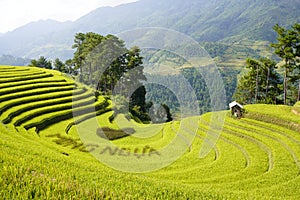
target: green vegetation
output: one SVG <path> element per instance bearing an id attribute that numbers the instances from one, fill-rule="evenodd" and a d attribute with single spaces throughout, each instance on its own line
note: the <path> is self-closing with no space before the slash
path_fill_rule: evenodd
<path id="1" fill-rule="evenodd" d="M 38 67 L 48 69 L 52 69 L 52 65 L 51 61 L 47 60 L 44 56 L 42 56 L 37 60 L 33 59 L 32 61 L 31 59 L 31 62 L 29 66 L 36 67 Z"/>
<path id="2" fill-rule="evenodd" d="M 195 68 L 185 68 L 178 71 L 182 74 L 164 75 L 155 75 L 147 74 L 147 78 L 156 83 L 161 83 L 169 86 L 171 88 L 167 88 L 161 85 L 155 84 L 148 84 L 145 86 L 147 91 L 146 96 L 147 101 L 159 104 L 159 103 L 163 103 L 169 106 L 173 116 L 180 111 L 180 103 L 175 94 L 179 94 L 181 99 L 187 102 L 189 102 L 190 95 L 184 89 L 186 85 L 180 78 L 182 75 L 186 79 L 193 89 L 197 98 L 199 107 L 200 109 L 200 113 L 205 113 L 211 111 L 211 102 L 210 97 L 209 90 L 203 77 Z M 237 78 L 234 78 L 239 74 L 239 70 L 232 68 L 219 68 L 220 74 L 223 80 L 224 85 L 226 93 L 226 103 L 233 101 L 232 97 L 236 89 L 237 82 Z M 207 72 L 210 70 L 207 68 Z M 169 89 L 172 88 L 172 91 Z"/>
<path id="3" fill-rule="evenodd" d="M 278 63 L 268 58 L 259 58 L 259 60 L 247 59 L 246 64 L 246 68 L 249 69 L 248 73 L 244 75 L 240 78 L 235 96 L 238 100 L 244 103 L 258 103 L 260 102 L 277 104 L 278 103 L 282 103 L 285 105 L 292 105 L 300 100 L 300 78 L 299 74 L 300 66 L 300 24 L 296 23 L 289 30 L 276 24 L 274 28 L 278 35 L 276 43 L 272 43 L 270 46 L 274 48 L 275 54 L 279 56 L 282 63 Z M 276 69 L 280 66 L 281 74 L 283 78 L 282 79 Z M 282 90 L 284 94 L 280 95 L 281 91 Z"/>
<path id="4" fill-rule="evenodd" d="M 127 111 L 135 118 L 142 122 L 150 121 L 147 111 L 145 99 L 146 90 L 142 83 L 146 78 L 143 73 L 142 58 L 140 55 L 140 49 L 137 47 L 133 47 L 129 50 L 125 48 L 125 42 L 112 35 L 103 36 L 95 33 L 90 32 L 88 33 L 77 33 L 75 36 L 73 48 L 75 49 L 74 58 L 72 59 L 75 69 L 79 69 L 79 81 L 94 88 L 102 94 L 109 95 L 119 95 L 123 97 L 123 101 L 120 105 L 129 104 L 129 108 Z M 115 112 L 111 119 L 113 119 L 118 113 L 120 109 L 115 109 Z M 115 102 L 115 104 L 119 104 L 121 102 Z"/>
<path id="5" fill-rule="evenodd" d="M 246 64 L 245 68 L 249 71 L 241 77 L 238 84 L 236 94 L 235 92 L 234 98 L 240 102 L 247 104 L 252 103 L 267 103 L 272 104 L 270 103 L 276 104 L 283 103 L 281 96 L 280 98 L 281 93 L 281 89 L 280 84 L 282 84 L 281 76 L 276 70 L 276 62 L 273 61 L 267 58 L 260 58 L 259 60 L 249 59 L 246 60 Z"/>
<path id="6" fill-rule="evenodd" d="M 274 43 L 270 45 L 275 49 L 275 54 L 276 54 L 283 60 L 284 64 L 283 63 L 284 75 L 283 85 L 284 97 L 284 104 L 286 105 L 287 104 L 288 90 L 288 84 L 291 78 L 293 81 L 291 82 L 299 82 L 298 99 L 299 102 L 300 98 L 300 78 L 297 71 L 295 75 L 295 70 L 299 70 L 300 64 L 299 65 L 300 47 L 300 24 L 296 23 L 291 29 L 287 30 L 277 24 L 274 28 L 278 35 L 277 39 L 277 43 Z"/>
<path id="7" fill-rule="evenodd" d="M 109 118 L 112 114 L 110 101 L 89 88 L 78 83 L 56 71 L 30 67 L 17 67 L 1 66 L 0 89 L 1 97 L 0 110 L 0 196 L 5 199 L 192 199 L 298 199 L 300 190 L 300 180 L 299 176 L 300 168 L 300 116 L 292 111 L 298 111 L 299 103 L 294 106 L 256 105 L 249 105 L 245 107 L 247 112 L 244 118 L 237 120 L 230 117 L 230 113 L 226 111 L 226 116 L 222 133 L 212 151 L 204 158 L 199 157 L 200 150 L 206 137 L 212 121 L 212 113 L 163 124 L 140 124 L 128 119 L 122 114 L 118 115 L 113 122 L 109 122 Z M 114 155 L 116 159 L 123 158 L 127 160 L 133 160 L 142 155 L 143 149 L 147 148 L 149 153 L 157 151 L 153 156 L 165 158 L 162 152 L 175 139 L 179 143 L 173 143 L 175 149 L 184 148 L 185 152 L 178 160 L 162 169 L 146 173 L 126 173 L 112 169 L 94 158 L 88 151 L 93 151 L 93 147 L 84 145 L 78 131 L 80 127 L 94 129 L 95 137 L 100 137 L 102 132 L 97 132 L 98 125 L 94 123 L 95 118 L 107 134 L 115 133 L 119 134 L 131 132 L 127 137 L 122 137 L 111 142 L 118 148 Z M 72 109 L 66 109 L 70 104 L 70 97 L 74 97 L 74 104 L 83 106 L 73 108 L 75 115 L 73 119 Z M 44 87 L 33 89 L 33 85 L 44 85 Z M 36 75 L 36 73 L 51 75 L 45 77 Z M 14 125 L 18 120 L 23 123 Z M 186 140 L 190 135 L 191 143 Z M 98 110 L 96 104 L 102 105 Z M 196 129 L 195 135 L 190 134 Z M 95 107 L 93 110 L 85 107 Z M 118 127 L 128 127 L 122 130 Z M 16 81 L 4 82 L 12 79 Z M 32 72 L 32 80 L 29 79 Z"/>

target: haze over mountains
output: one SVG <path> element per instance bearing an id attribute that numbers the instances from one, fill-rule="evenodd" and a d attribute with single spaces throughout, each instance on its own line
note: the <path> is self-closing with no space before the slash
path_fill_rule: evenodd
<path id="1" fill-rule="evenodd" d="M 300 21 L 300 0 L 242 0 L 188 0 L 140 0 L 140 1 L 114 7 L 105 7 L 99 8 L 74 22 L 58 22 L 53 20 L 49 20 L 34 22 L 28 24 L 4 35 L 0 34 L 0 55 L 7 54 L 20 57 L 35 58 L 41 55 L 51 58 L 59 58 L 64 59 L 71 58 L 73 53 L 71 48 L 75 33 L 80 32 L 96 32 L 104 35 L 109 34 L 116 34 L 123 31 L 141 27 L 163 27 L 173 29 L 182 32 L 191 36 L 198 41 L 218 42 L 216 41 L 229 42 L 243 40 L 256 40 L 273 41 L 276 36 L 272 28 L 276 23 L 284 26 L 288 26 Z"/>

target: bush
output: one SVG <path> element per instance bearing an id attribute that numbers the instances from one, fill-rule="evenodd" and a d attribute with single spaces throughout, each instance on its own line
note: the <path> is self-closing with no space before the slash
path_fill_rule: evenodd
<path id="1" fill-rule="evenodd" d="M 136 132 L 135 131 L 133 128 L 127 128 L 119 130 L 112 129 L 108 127 L 103 127 L 105 128 L 98 128 L 97 133 L 98 136 L 102 138 L 110 140 L 114 140 L 129 136 L 130 135 Z"/>

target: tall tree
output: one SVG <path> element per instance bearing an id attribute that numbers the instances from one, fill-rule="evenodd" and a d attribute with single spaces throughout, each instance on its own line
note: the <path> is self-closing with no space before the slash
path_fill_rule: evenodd
<path id="1" fill-rule="evenodd" d="M 65 65 L 62 61 L 57 58 L 56 58 L 54 62 L 54 69 L 56 70 L 64 73 L 68 73 L 68 72 Z"/>
<path id="2" fill-rule="evenodd" d="M 262 69 L 261 74 L 262 72 L 262 76 L 265 80 L 263 82 L 263 86 L 265 86 L 265 102 L 263 103 L 275 103 L 277 102 L 276 97 L 280 95 L 281 89 L 280 91 L 281 78 L 279 74 L 276 70 L 277 69 L 276 62 L 268 58 L 259 58 L 260 64 Z"/>
<path id="3" fill-rule="evenodd" d="M 81 33 L 78 33 L 75 35 L 74 44 L 72 47 L 74 49 L 76 49 L 73 60 L 77 69 L 79 69 L 80 73 L 81 75 L 82 73 L 82 63 L 84 59 L 83 51 L 84 45 L 83 47 L 83 43 L 85 39 L 85 34 Z"/>
<path id="4" fill-rule="evenodd" d="M 292 28 L 296 37 L 296 38 L 292 45 L 293 47 L 294 52 L 295 56 L 295 60 L 296 66 L 295 64 L 296 72 L 295 74 L 294 72 L 295 77 L 293 81 L 296 82 L 298 82 L 298 90 L 297 101 L 300 101 L 300 24 L 298 24 L 296 23 Z"/>
<path id="5" fill-rule="evenodd" d="M 284 73 L 284 79 L 283 84 L 284 90 L 283 88 L 284 96 L 284 104 L 288 104 L 287 100 L 289 79 L 291 74 L 295 68 L 296 62 L 296 56 L 297 50 L 295 50 L 295 44 L 297 44 L 297 33 L 295 30 L 289 29 L 289 30 L 276 24 L 273 29 L 277 32 L 278 36 L 277 39 L 277 43 L 272 43 L 271 45 L 275 50 L 275 54 L 277 54 L 283 60 L 284 64 L 283 63 Z"/>
<path id="6" fill-rule="evenodd" d="M 65 66 L 67 71 L 68 71 L 67 73 L 71 75 L 75 75 L 74 76 L 78 75 L 78 70 L 76 70 L 75 64 L 73 60 L 71 59 L 69 59 L 65 61 Z"/>
<path id="7" fill-rule="evenodd" d="M 87 58 L 87 63 L 92 66 L 94 78 L 93 81 L 96 86 L 96 89 L 108 94 L 111 94 L 116 84 L 121 82 L 121 78 L 125 72 L 128 72 L 128 61 L 126 55 L 128 51 L 125 47 L 125 42 L 116 37 L 112 35 L 107 35 L 103 40 L 101 44 L 97 46 L 97 48 L 90 54 L 88 60 Z"/>
<path id="8" fill-rule="evenodd" d="M 76 69 L 79 69 L 79 77 L 80 81 L 83 81 L 84 71 L 83 67 L 84 65 L 85 67 L 84 62 L 86 58 L 93 50 L 97 46 L 100 44 L 103 38 L 104 37 L 100 35 L 92 32 L 89 32 L 85 34 L 83 33 L 78 33 L 75 35 L 74 44 L 72 47 L 72 48 L 77 50 L 75 51 L 73 61 L 75 64 Z M 88 68 L 89 72 L 89 76 L 91 76 L 91 69 L 90 67 Z"/>
<path id="9" fill-rule="evenodd" d="M 258 70 L 262 68 L 258 67 L 259 63 L 257 60 L 249 59 L 247 59 L 245 68 L 248 70 L 248 73 L 241 77 L 238 83 L 237 90 L 234 96 L 238 101 L 245 103 L 256 103 L 258 98 L 258 79 L 257 74 L 259 73 Z"/>

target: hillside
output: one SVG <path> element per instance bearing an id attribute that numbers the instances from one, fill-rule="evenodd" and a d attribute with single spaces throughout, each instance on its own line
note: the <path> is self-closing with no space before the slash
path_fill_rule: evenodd
<path id="1" fill-rule="evenodd" d="M 4 55 L 0 56 L 0 63 L 3 65 L 21 66 L 29 65 L 30 63 L 30 59 L 17 58 L 10 55 Z"/>
<path id="2" fill-rule="evenodd" d="M 299 110 L 299 103 L 294 107 L 270 105 L 246 105 L 246 117 L 239 120 L 230 117 L 227 111 L 206 114 L 158 125 L 140 125 L 126 119 L 123 115 L 119 115 L 116 122 L 110 123 L 107 117 L 112 114 L 110 101 L 105 97 L 96 95 L 92 90 L 55 71 L 25 67 L 0 66 L 0 121 L 0 196 L 5 199 L 84 199 L 222 199 L 297 199 L 300 195 L 300 161 L 300 117 L 295 111 Z M 132 128 L 136 131 L 133 135 L 109 142 L 117 147 L 115 151 L 107 152 L 107 156 L 100 160 L 96 153 L 103 152 L 100 147 L 86 145 L 88 141 L 109 143 L 98 135 L 98 126 L 117 130 L 120 127 Z M 216 138 L 214 114 L 225 116 L 223 129 L 220 136 Z M 198 157 L 202 146 L 211 147 L 211 151 L 204 157 Z M 138 172 L 145 170 L 135 165 L 147 167 L 148 173 L 127 173 L 126 171 Z M 173 162 L 172 155 L 182 149 L 181 155 Z M 156 164 L 167 163 L 164 167 L 156 169 Z M 147 154 L 142 153 L 144 147 L 148 148 Z M 112 163 L 106 162 L 105 158 L 110 158 Z M 213 141 L 218 141 L 213 147 Z"/>
<path id="3" fill-rule="evenodd" d="M 42 54 L 47 57 L 53 58 L 58 57 L 63 59 L 70 58 L 72 53 L 71 47 L 75 33 L 92 31 L 102 34 L 116 34 L 128 30 L 144 27 L 163 27 L 173 29 L 179 31 L 188 35 L 200 42 L 225 42 L 230 44 L 240 41 L 274 41 L 276 36 L 271 28 L 277 23 L 286 26 L 299 22 L 300 18 L 298 11 L 300 8 L 300 2 L 296 0 L 280 1 L 267 0 L 257 1 L 246 0 L 242 1 L 236 0 L 215 0 L 211 1 L 199 0 L 183 1 L 185 0 L 140 0 L 140 1 L 115 7 L 107 7 L 99 8 L 86 15 L 74 22 L 69 22 L 61 23 L 50 20 L 35 22 L 19 28 L 11 32 L 7 33 L 0 38 L 0 54 L 9 54 L 20 57 L 36 57 Z"/>

